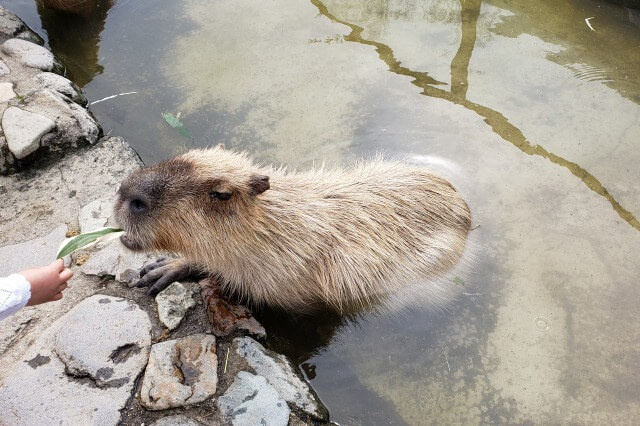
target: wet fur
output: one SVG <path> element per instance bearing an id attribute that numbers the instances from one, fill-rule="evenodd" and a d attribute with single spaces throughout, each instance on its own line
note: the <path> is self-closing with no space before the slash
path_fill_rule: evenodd
<path id="1" fill-rule="evenodd" d="M 450 289 L 437 283 L 438 279 L 455 266 L 464 251 L 471 221 L 467 204 L 447 181 L 419 167 L 381 159 L 359 163 L 348 169 L 321 169 L 298 173 L 270 167 L 257 167 L 247 156 L 219 148 L 195 150 L 167 162 L 138 171 L 123 183 L 116 206 L 117 219 L 140 249 L 176 252 L 212 275 L 218 276 L 223 287 L 245 296 L 255 303 L 272 305 L 297 310 L 322 302 L 340 310 L 348 305 L 364 303 L 398 292 L 418 283 L 432 283 L 420 287 L 423 297 L 437 304 L 447 303 L 451 296 Z M 147 215 L 133 215 L 126 201 L 141 194 L 151 207 Z M 233 194 L 226 202 L 208 195 L 221 192 Z"/>

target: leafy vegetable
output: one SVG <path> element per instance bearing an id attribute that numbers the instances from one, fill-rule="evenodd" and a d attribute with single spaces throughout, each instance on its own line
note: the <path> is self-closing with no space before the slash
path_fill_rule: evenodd
<path id="1" fill-rule="evenodd" d="M 179 120 L 179 113 L 177 117 L 170 113 L 162 113 L 164 120 L 172 127 L 182 136 L 187 138 L 192 139 L 192 137 L 188 131 L 184 126 Z"/>
<path id="2" fill-rule="evenodd" d="M 106 228 L 101 228 L 66 239 L 61 244 L 56 255 L 56 259 L 62 258 L 80 249 L 88 247 L 101 241 L 108 241 L 125 233 L 122 230 L 117 228 L 108 227 Z"/>

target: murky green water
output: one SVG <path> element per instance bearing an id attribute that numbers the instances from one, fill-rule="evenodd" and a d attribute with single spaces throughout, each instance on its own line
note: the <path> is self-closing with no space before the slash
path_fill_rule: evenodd
<path id="1" fill-rule="evenodd" d="M 478 227 L 473 233 L 478 258 L 453 309 L 443 312 L 416 311 L 342 318 L 326 314 L 316 319 L 265 315 L 272 343 L 295 358 L 337 421 L 343 424 L 549 423 L 632 424 L 640 417 L 640 222 L 640 12 L 602 1 L 406 0 L 277 1 L 122 1 L 100 5 L 93 14 L 73 19 L 44 11 L 25 1 L 11 0 L 4 3 L 47 37 L 52 48 L 64 58 L 72 76 L 93 100 L 124 92 L 138 91 L 96 104 L 91 108 L 109 133 L 125 136 L 149 164 L 191 148 L 223 141 L 235 148 L 249 150 L 256 158 L 304 168 L 321 161 L 342 163 L 380 151 L 430 164 L 449 176 L 468 198 Z M 177 113 L 195 139 L 184 139 L 162 121 L 161 112 Z"/>

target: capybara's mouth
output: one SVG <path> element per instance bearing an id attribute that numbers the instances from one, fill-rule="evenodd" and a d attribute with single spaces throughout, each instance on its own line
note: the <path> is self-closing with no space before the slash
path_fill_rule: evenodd
<path id="1" fill-rule="evenodd" d="M 137 241 L 131 238 L 127 235 L 126 234 L 121 236 L 120 235 L 120 240 L 124 246 L 131 250 L 136 251 L 141 251 L 143 248 L 141 244 Z"/>

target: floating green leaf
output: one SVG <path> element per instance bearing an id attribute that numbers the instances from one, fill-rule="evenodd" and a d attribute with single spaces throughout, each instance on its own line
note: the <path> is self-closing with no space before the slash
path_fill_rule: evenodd
<path id="1" fill-rule="evenodd" d="M 454 284 L 459 286 L 463 286 L 465 283 L 464 279 L 459 276 L 455 276 L 455 278 L 453 280 Z"/>
<path id="2" fill-rule="evenodd" d="M 188 131 L 184 126 L 179 120 L 179 118 L 170 113 L 162 113 L 164 120 L 172 127 L 182 136 L 187 138 L 192 139 L 192 137 Z"/>
<path id="3" fill-rule="evenodd" d="M 56 259 L 62 258 L 72 253 L 77 250 L 90 246 L 100 241 L 116 238 L 118 236 L 125 233 L 121 229 L 108 227 L 106 228 L 102 228 L 75 236 L 76 237 L 69 238 L 63 241 L 58 250 L 56 257 Z"/>

